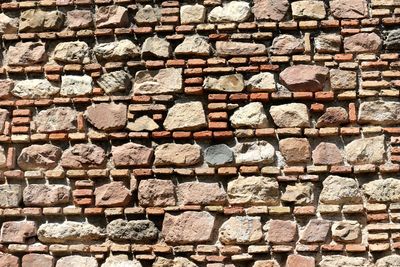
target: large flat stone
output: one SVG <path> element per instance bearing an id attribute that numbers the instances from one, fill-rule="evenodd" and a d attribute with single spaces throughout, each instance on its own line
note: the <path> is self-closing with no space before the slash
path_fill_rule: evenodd
<path id="1" fill-rule="evenodd" d="M 174 206 L 176 203 L 175 190 L 175 186 L 171 180 L 151 179 L 145 179 L 140 181 L 138 188 L 138 195 L 139 205 L 144 207 L 159 206 Z"/>
<path id="2" fill-rule="evenodd" d="M 70 42 L 64 42 L 60 43 L 54 48 L 53 59 L 61 63 L 84 64 L 89 63 L 90 61 L 90 49 L 88 45 L 84 42 L 80 41 L 72 41 Z"/>
<path id="3" fill-rule="evenodd" d="M 169 109 L 166 117 L 163 123 L 164 128 L 169 131 L 180 130 L 186 130 L 188 131 L 199 130 L 207 126 L 207 123 L 204 111 L 203 104 L 199 101 L 191 101 L 193 102 L 178 103 L 173 106 Z"/>
<path id="4" fill-rule="evenodd" d="M 240 42 L 233 42 L 217 41 L 216 44 L 216 51 L 218 56 L 250 56 L 265 55 L 266 53 L 266 46 L 263 44 L 248 43 Z"/>
<path id="5" fill-rule="evenodd" d="M 358 139 L 351 142 L 345 146 L 345 151 L 346 157 L 348 162 L 352 164 L 379 164 L 384 162 L 386 153 L 385 148 L 385 139 L 383 135 L 379 136 L 373 137 L 368 138 Z"/>
<path id="6" fill-rule="evenodd" d="M 39 226 L 38 233 L 38 238 L 41 242 L 46 243 L 58 243 L 63 244 L 72 242 L 87 243 L 92 241 L 97 240 L 103 239 L 105 235 L 102 229 L 91 224 L 71 221 L 66 221 L 62 223 L 44 223 Z"/>
<path id="7" fill-rule="evenodd" d="M 154 164 L 157 166 L 167 166 L 169 165 L 181 167 L 194 165 L 200 163 L 202 159 L 202 155 L 200 146 L 196 145 L 186 144 L 181 144 L 168 143 L 157 146 L 155 152 L 155 159 Z"/>
<path id="8" fill-rule="evenodd" d="M 182 73 L 182 69 L 174 68 L 168 68 L 157 71 L 149 71 L 145 70 L 136 72 L 135 78 L 133 86 L 133 90 L 134 94 L 145 94 L 143 95 L 154 94 L 179 93 L 183 91 L 182 86 L 183 86 Z"/>
<path id="9" fill-rule="evenodd" d="M 395 125 L 400 124 L 400 103 L 393 101 L 386 101 L 379 100 L 375 101 L 366 101 L 361 103 L 359 107 L 358 118 L 358 122 L 361 124 L 368 124 L 386 126 Z"/>
<path id="10" fill-rule="evenodd" d="M 44 144 L 42 145 L 31 145 L 27 147 L 23 148 L 18 157 L 17 162 L 19 167 L 23 170 L 46 170 L 55 168 L 57 166 L 62 154 L 62 149 L 56 146 L 49 144 Z"/>
<path id="11" fill-rule="evenodd" d="M 229 1 L 231 2 L 224 3 L 223 6 L 218 6 L 214 8 L 209 12 L 208 17 L 208 21 L 212 23 L 235 22 L 244 22 L 250 17 L 251 13 L 250 7 L 248 2 L 243 1 Z"/>
<path id="12" fill-rule="evenodd" d="M 112 158 L 114 165 L 119 167 L 134 166 L 150 166 L 153 158 L 153 149 L 139 144 L 133 143 L 127 143 L 120 146 L 113 146 L 111 151 L 112 153 Z"/>
<path id="13" fill-rule="evenodd" d="M 128 206 L 131 201 L 131 191 L 126 187 L 122 181 L 114 181 L 107 184 L 97 187 L 94 192 L 95 200 L 95 205 L 101 207 L 123 207 Z"/>
<path id="14" fill-rule="evenodd" d="M 301 92 L 305 91 L 310 92 L 320 91 L 323 90 L 326 81 L 327 81 L 329 73 L 329 69 L 325 67 L 314 65 L 296 65 L 285 68 L 279 75 L 281 83 L 284 85 L 291 91 L 297 92 Z M 300 73 L 303 75 L 298 75 Z"/>
<path id="15" fill-rule="evenodd" d="M 47 59 L 47 56 L 45 48 L 45 44 L 41 42 L 21 42 L 9 47 L 7 53 L 8 65 L 13 66 L 27 66 L 44 63 Z"/>
<path id="16" fill-rule="evenodd" d="M 278 127 L 283 128 L 292 128 L 294 127 L 299 128 L 310 127 L 310 121 L 309 116 L 308 109 L 306 105 L 302 103 L 292 103 L 288 104 L 285 104 L 273 106 L 272 105 L 269 111 L 272 118 L 274 122 Z"/>
<path id="17" fill-rule="evenodd" d="M 54 96 L 60 92 L 60 88 L 53 85 L 46 79 L 31 79 L 27 80 L 18 81 L 15 85 L 11 92 L 13 95 L 24 99 L 33 99 L 46 98 L 50 98 Z"/>
<path id="18" fill-rule="evenodd" d="M 51 184 L 53 185 L 39 184 L 31 184 L 26 186 L 23 192 L 23 201 L 26 206 L 47 207 L 54 206 L 62 206 L 70 202 L 70 196 L 71 190 L 69 186 L 63 185 L 59 185 Z"/>
<path id="19" fill-rule="evenodd" d="M 61 158 L 61 166 L 65 168 L 76 169 L 99 168 L 103 168 L 106 161 L 104 149 L 96 145 L 92 144 L 77 144 L 65 150 Z"/>
<path id="20" fill-rule="evenodd" d="M 239 108 L 234 112 L 230 118 L 231 123 L 234 128 L 265 128 L 269 126 L 269 122 L 262 103 L 260 102 L 253 102 Z"/>
<path id="21" fill-rule="evenodd" d="M 177 195 L 177 201 L 179 205 L 224 205 L 227 199 L 226 193 L 223 187 L 222 187 L 217 183 L 192 182 L 191 182 L 185 182 L 179 184 L 176 189 Z"/>
<path id="22" fill-rule="evenodd" d="M 0 187 L 0 207 L 3 208 L 13 208 L 18 207 L 22 199 L 22 190 L 21 185 L 17 184 L 1 184 Z"/>
<path id="23" fill-rule="evenodd" d="M 355 204 L 362 203 L 362 196 L 361 191 L 357 183 L 354 179 L 350 178 L 337 176 L 333 175 L 329 175 L 323 182 L 323 188 L 320 194 L 319 200 L 321 203 L 338 205 L 345 204 Z"/>
<path id="24" fill-rule="evenodd" d="M 229 219 L 223 223 L 219 230 L 219 239 L 223 244 L 228 245 L 245 245 L 254 244 L 258 242 L 262 239 L 263 235 L 261 227 L 261 222 L 260 217 L 240 216 L 229 217 Z"/>
<path id="25" fill-rule="evenodd" d="M 124 129 L 127 122 L 127 105 L 120 103 L 121 104 L 109 103 L 100 103 L 89 106 L 86 110 L 84 114 L 85 118 L 97 129 L 105 131 L 114 131 Z"/>
<path id="26" fill-rule="evenodd" d="M 157 240 L 158 236 L 158 230 L 153 222 L 149 220 L 131 220 L 129 221 L 121 219 L 117 219 L 110 222 L 107 226 L 107 234 L 109 238 L 115 241 L 142 243 L 148 243 Z"/>
<path id="27" fill-rule="evenodd" d="M 71 108 L 67 107 L 56 107 L 41 111 L 33 117 L 33 128 L 38 132 L 44 133 L 61 132 L 68 132 L 76 130 L 77 116 L 77 112 Z"/>

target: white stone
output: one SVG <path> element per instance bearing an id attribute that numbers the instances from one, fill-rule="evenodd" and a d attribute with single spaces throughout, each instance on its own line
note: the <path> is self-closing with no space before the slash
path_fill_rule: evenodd
<path id="1" fill-rule="evenodd" d="M 48 80 L 44 79 L 32 79 L 28 80 L 25 80 L 17 82 L 13 89 L 12 88 L 11 93 L 15 96 L 26 99 L 27 99 L 50 98 L 57 94 L 60 90 L 60 88 L 52 85 Z"/>
<path id="2" fill-rule="evenodd" d="M 193 102 L 182 103 L 178 103 L 169 109 L 165 120 L 163 124 L 165 129 L 170 131 L 175 130 L 198 130 L 203 128 L 207 126 L 207 123 L 202 103 L 198 101 L 191 101 Z"/>
<path id="3" fill-rule="evenodd" d="M 234 128 L 241 128 L 245 127 L 250 128 L 265 128 L 269 125 L 267 117 L 262 102 L 252 102 L 236 110 L 230 118 L 231 123 Z"/>
<path id="4" fill-rule="evenodd" d="M 63 96 L 82 96 L 87 95 L 92 93 L 92 83 L 93 81 L 91 77 L 87 75 L 80 76 L 76 75 L 67 75 L 61 77 L 61 87 L 60 94 Z"/>
<path id="5" fill-rule="evenodd" d="M 220 6 L 213 8 L 208 15 L 208 21 L 212 23 L 229 22 L 242 22 L 246 21 L 249 17 L 251 13 L 249 3 L 242 1 L 231 1 L 226 4 L 225 3 L 222 7 Z"/>

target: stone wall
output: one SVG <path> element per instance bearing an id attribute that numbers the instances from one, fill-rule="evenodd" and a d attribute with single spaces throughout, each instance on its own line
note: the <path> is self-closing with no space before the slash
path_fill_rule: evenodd
<path id="1" fill-rule="evenodd" d="M 265 267 L 388 267 L 400 266 L 400 134 L 400 59 L 400 0 L 269 0 L 239 1 L 206 0 L 170 1 L 128 0 L 2 0 L 0 6 L 1 62 L 0 75 L 0 267 L 140 267 L 232 267 L 236 266 Z"/>

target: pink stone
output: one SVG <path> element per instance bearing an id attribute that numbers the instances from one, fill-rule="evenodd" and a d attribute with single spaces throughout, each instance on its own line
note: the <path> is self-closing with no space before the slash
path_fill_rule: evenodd
<path id="1" fill-rule="evenodd" d="M 289 255 L 286 262 L 286 267 L 315 267 L 315 261 L 313 257 L 310 257 L 298 255 Z"/>
<path id="2" fill-rule="evenodd" d="M 175 187 L 171 180 L 151 179 L 141 180 L 138 189 L 138 197 L 140 206 L 173 206 L 176 204 L 175 195 Z"/>
<path id="3" fill-rule="evenodd" d="M 55 261 L 53 257 L 54 256 L 49 255 L 32 253 L 33 254 L 27 254 L 23 256 L 22 261 L 22 267 L 54 267 Z"/>
<path id="4" fill-rule="evenodd" d="M 297 227 L 296 223 L 291 221 L 277 220 L 271 220 L 269 223 L 268 237 L 268 241 L 271 243 L 276 244 L 283 244 L 290 243 L 295 241 L 297 237 Z"/>
<path id="5" fill-rule="evenodd" d="M 289 6 L 289 4 L 287 0 L 255 0 L 253 1 L 254 5 L 252 11 L 254 15 L 257 20 L 268 20 L 281 21 L 285 16 L 288 10 Z"/>
<path id="6" fill-rule="evenodd" d="M 305 91 L 309 92 L 322 91 L 329 74 L 329 69 L 325 67 L 314 65 L 294 65 L 283 70 L 280 74 L 280 80 L 290 91 L 301 92 Z"/>
<path id="7" fill-rule="evenodd" d="M 33 221 L 7 221 L 2 224 L 1 231 L 1 243 L 18 243 L 23 244 L 25 243 L 27 238 L 33 237 L 36 236 L 36 223 Z"/>
<path id="8" fill-rule="evenodd" d="M 139 144 L 133 143 L 127 143 L 120 146 L 112 146 L 112 158 L 115 166 L 147 166 L 151 165 L 151 163 L 153 156 L 153 149 Z"/>
<path id="9" fill-rule="evenodd" d="M 342 19 L 359 19 L 368 16 L 368 10 L 367 1 L 365 0 L 354 0 L 350 1 L 346 0 L 331 0 L 329 3 L 332 14 L 335 18 Z"/>
<path id="10" fill-rule="evenodd" d="M 2 253 L 0 251 L 0 267 L 19 267 L 19 258 L 15 256 L 10 254 Z"/>
<path id="11" fill-rule="evenodd" d="M 61 158 L 61 165 L 65 168 L 77 169 L 94 168 L 100 168 L 104 167 L 106 161 L 105 156 L 105 151 L 97 145 L 91 144 L 77 144 L 72 147 L 64 151 L 64 152 Z"/>
<path id="12" fill-rule="evenodd" d="M 312 158 L 315 165 L 335 165 L 343 163 L 343 158 L 339 149 L 335 144 L 331 143 L 321 142 L 312 152 Z"/>
<path id="13" fill-rule="evenodd" d="M 45 48 L 45 44 L 38 42 L 23 42 L 25 43 L 20 42 L 14 46 L 10 46 L 7 55 L 8 61 L 8 65 L 15 66 L 29 66 L 35 64 L 41 63 L 47 60 L 47 56 Z"/>
<path id="14" fill-rule="evenodd" d="M 382 42 L 381 38 L 375 33 L 359 33 L 348 37 L 344 38 L 344 49 L 346 53 L 358 53 L 375 52 L 379 50 L 381 48 Z"/>
<path id="15" fill-rule="evenodd" d="M 309 161 L 311 157 L 311 151 L 310 144 L 307 138 L 287 138 L 279 141 L 279 148 L 281 152 L 287 163 L 303 163 Z"/>
<path id="16" fill-rule="evenodd" d="M 95 197 L 95 202 L 96 206 L 115 207 L 124 207 L 128 205 L 131 200 L 131 192 L 124 186 L 123 182 L 119 181 L 115 181 L 101 186 L 96 188 L 94 193 Z"/>
<path id="17" fill-rule="evenodd" d="M 121 103 L 120 104 L 108 103 L 102 103 L 89 106 L 84 114 L 87 120 L 96 128 L 100 130 L 109 131 L 120 130 L 124 128 L 127 122 L 127 106 Z"/>

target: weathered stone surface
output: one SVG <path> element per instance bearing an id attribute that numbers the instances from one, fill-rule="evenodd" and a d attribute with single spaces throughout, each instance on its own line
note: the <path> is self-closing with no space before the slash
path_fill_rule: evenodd
<path id="1" fill-rule="evenodd" d="M 373 265 L 366 258 L 360 257 L 337 255 L 330 255 L 328 256 L 322 256 L 322 260 L 319 265 L 321 267 L 351 267 L 372 267 Z"/>
<path id="2" fill-rule="evenodd" d="M 171 47 L 169 42 L 163 38 L 160 38 L 156 36 L 154 37 L 148 37 L 143 43 L 141 53 L 143 58 L 144 57 L 167 58 L 171 56 L 171 51 L 172 53 Z"/>
<path id="3" fill-rule="evenodd" d="M 303 1 L 298 1 L 291 3 L 292 13 L 293 17 L 297 19 L 317 19 L 315 20 L 324 19 L 326 15 L 326 13 L 325 6 L 323 1 L 305 0 L 301 0 Z"/>
<path id="4" fill-rule="evenodd" d="M 330 7 L 332 14 L 335 18 L 342 19 L 359 19 L 368 16 L 368 12 L 367 1 L 365 0 L 345 1 L 347 0 L 333 0 L 329 2 L 330 6 Z"/>
<path id="5" fill-rule="evenodd" d="M 310 127 L 310 123 L 308 109 L 306 105 L 301 103 L 292 103 L 288 104 L 284 104 L 276 106 L 271 106 L 270 111 L 269 111 L 274 122 L 277 126 L 282 128 L 289 127 L 296 127 L 301 128 L 306 127 Z"/>
<path id="6" fill-rule="evenodd" d="M 3 222 L 1 229 L 0 242 L 3 243 L 17 243 L 24 244 L 29 238 L 37 236 L 36 235 L 36 222 L 34 221 L 5 221 L 7 222 Z"/>
<path id="7" fill-rule="evenodd" d="M 335 165 L 342 164 L 343 162 L 343 157 L 341 152 L 337 146 L 334 143 L 322 142 L 312 151 L 312 158 L 315 165 Z"/>
<path id="8" fill-rule="evenodd" d="M 62 223 L 44 223 L 40 225 L 37 233 L 39 241 L 46 243 L 58 243 L 62 244 L 75 241 L 78 242 L 83 243 L 101 239 L 105 236 L 104 235 L 103 230 L 91 224 L 87 223 L 83 223 L 71 221 L 66 221 Z M 75 264 L 71 266 L 76 266 Z"/>
<path id="9" fill-rule="evenodd" d="M 128 205 L 131 200 L 131 193 L 129 189 L 125 187 L 124 183 L 121 181 L 114 181 L 103 185 L 96 188 L 94 192 L 95 200 L 95 206 L 112 207 L 124 207 Z"/>
<path id="10" fill-rule="evenodd" d="M 218 6 L 214 8 L 209 12 L 208 17 L 208 21 L 211 23 L 234 22 L 244 22 L 250 17 L 251 13 L 250 7 L 248 2 L 242 1 L 231 1 L 226 3 L 222 7 Z"/>
<path id="11" fill-rule="evenodd" d="M 131 41 L 127 39 L 124 39 L 119 41 L 108 43 L 102 43 L 97 45 L 92 49 L 97 58 L 101 60 L 118 61 L 126 61 L 130 59 L 140 57 L 140 48 Z"/>
<path id="12" fill-rule="evenodd" d="M 126 7 L 116 5 L 112 5 L 108 6 L 100 6 L 96 12 L 96 27 L 101 28 L 105 28 L 124 27 L 129 26 L 129 22 L 128 11 Z"/>
<path id="13" fill-rule="evenodd" d="M 231 123 L 234 128 L 264 128 L 268 127 L 269 123 L 262 102 L 252 102 L 236 110 L 230 118 Z"/>
<path id="14" fill-rule="evenodd" d="M 118 255 L 115 255 L 107 257 L 105 263 L 102 264 L 101 267 L 142 267 L 141 263 L 137 260 L 134 258 L 131 260 L 128 259 L 128 255 L 122 254 Z"/>
<path id="15" fill-rule="evenodd" d="M 266 46 L 263 44 L 248 43 L 240 42 L 236 42 L 228 41 L 230 42 L 222 41 L 217 41 L 216 44 L 216 51 L 218 56 L 250 56 L 265 55 L 266 53 Z"/>
<path id="16" fill-rule="evenodd" d="M 30 79 L 28 80 L 24 80 L 17 82 L 11 92 L 13 95 L 24 99 L 50 98 L 55 95 L 60 91 L 60 88 L 52 85 L 48 80 L 44 79 Z"/>
<path id="17" fill-rule="evenodd" d="M 18 31 L 19 20 L 16 18 L 12 18 L 3 13 L 0 13 L 0 34 L 16 34 Z"/>
<path id="18" fill-rule="evenodd" d="M 363 185 L 363 190 L 369 202 L 396 202 L 400 201 L 400 180 L 393 178 L 386 178 L 383 179 L 372 181 Z"/>
<path id="19" fill-rule="evenodd" d="M 223 244 L 228 245 L 233 245 L 237 244 L 242 245 L 253 244 L 258 242 L 262 239 L 263 235 L 261 227 L 261 222 L 260 217 L 239 216 L 229 217 L 229 219 L 223 223 L 219 230 L 219 239 Z"/>
<path id="20" fill-rule="evenodd" d="M 314 39 L 315 44 L 315 48 L 318 53 L 340 53 L 341 47 L 342 39 L 341 35 L 335 34 L 322 34 L 318 36 Z"/>
<path id="21" fill-rule="evenodd" d="M 184 144 L 180 144 L 168 143 L 157 146 L 155 152 L 155 159 L 154 164 L 157 166 L 164 166 L 168 165 L 177 166 L 189 166 L 194 165 L 201 162 L 202 156 L 201 149 L 198 145 Z"/>
<path id="22" fill-rule="evenodd" d="M 295 222 L 282 220 L 270 220 L 265 227 L 268 228 L 267 240 L 271 243 L 274 244 L 285 244 L 293 242 L 297 239 L 297 226 Z"/>
<path id="23" fill-rule="evenodd" d="M 33 119 L 33 127 L 37 132 L 48 133 L 64 131 L 71 131 L 76 130 L 77 112 L 69 107 L 56 107 L 45 110 L 40 111 Z"/>
<path id="24" fill-rule="evenodd" d="M 177 200 L 179 205 L 224 205 L 227 199 L 226 193 L 223 187 L 222 187 L 217 183 L 190 182 L 189 182 L 178 184 L 177 189 Z"/>
<path id="25" fill-rule="evenodd" d="M 319 201 L 325 204 L 339 204 L 337 205 L 346 204 L 353 204 L 362 203 L 362 195 L 357 183 L 354 179 L 332 175 L 329 175 L 323 182 L 323 188 L 320 194 Z"/>
<path id="26" fill-rule="evenodd" d="M 90 257 L 75 255 L 71 255 L 73 256 L 69 256 L 61 257 L 57 262 L 56 267 L 72 267 L 70 266 L 79 267 L 98 267 L 98 264 L 95 258 L 94 257 Z"/>
<path id="27" fill-rule="evenodd" d="M 137 132 L 148 131 L 153 131 L 159 129 L 159 125 L 151 118 L 146 115 L 145 115 L 138 118 L 132 122 L 128 122 L 127 126 L 125 127 L 131 131 Z"/>
<path id="28" fill-rule="evenodd" d="M 33 253 L 29 253 L 31 254 L 27 254 L 22 257 L 22 267 L 35 267 L 39 266 L 44 267 L 54 267 L 55 261 L 54 257 L 50 255 Z"/>
<path id="29" fill-rule="evenodd" d="M 246 88 L 253 92 L 266 91 L 271 92 L 276 91 L 276 85 L 275 76 L 273 73 L 267 72 L 262 72 L 260 73 L 252 76 L 249 80 L 245 81 L 245 84 Z"/>
<path id="30" fill-rule="evenodd" d="M 177 130 L 186 130 L 190 131 L 197 130 L 201 129 L 207 126 L 207 123 L 202 103 L 199 101 L 191 101 L 193 102 L 178 103 L 173 106 L 169 109 L 166 117 L 164 121 L 163 125 L 165 129 L 170 131 Z"/>
<path id="31" fill-rule="evenodd" d="M 72 10 L 67 12 L 67 22 L 68 28 L 72 29 L 73 30 L 77 30 L 91 28 L 94 26 L 93 18 L 92 13 L 90 10 Z"/>
<path id="32" fill-rule="evenodd" d="M 5 130 L 6 122 L 9 121 L 9 111 L 6 109 L 0 109 L 0 131 L 2 132 Z M 4 154 L 4 149 L 0 147 L 0 168 L 5 166 L 5 157 L 3 156 Z"/>
<path id="33" fill-rule="evenodd" d="M 310 92 L 310 91 L 314 92 L 323 90 L 326 81 L 329 73 L 329 69 L 325 67 L 314 65 L 295 65 L 287 68 L 283 70 L 280 74 L 280 80 L 290 91 L 299 92 L 305 91 Z M 298 75 L 300 73 L 303 75 Z"/>
<path id="34" fill-rule="evenodd" d="M 20 185 L 16 184 L 1 184 L 0 187 L 0 207 L 3 208 L 9 208 L 18 207 L 22 199 L 22 190 Z"/>
<path id="35" fill-rule="evenodd" d="M 330 85 L 332 90 L 352 90 L 356 88 L 357 86 L 357 74 L 355 71 L 351 71 L 336 69 L 331 69 L 330 72 Z"/>
<path id="36" fill-rule="evenodd" d="M 243 76 L 242 74 L 233 74 L 229 75 L 224 75 L 217 77 L 207 76 L 203 83 L 203 88 L 207 90 L 213 91 L 228 92 L 239 92 L 243 91 L 244 87 L 244 83 Z"/>
<path id="37" fill-rule="evenodd" d="M 7 52 L 7 61 L 8 65 L 13 66 L 29 66 L 35 64 L 41 64 L 47 60 L 47 56 L 45 48 L 45 44 L 41 42 L 18 42 L 14 46 L 10 46 Z"/>
<path id="38" fill-rule="evenodd" d="M 121 219 L 117 219 L 110 222 L 107 226 L 107 233 L 108 237 L 115 241 L 126 241 L 144 243 L 148 243 L 157 239 L 158 235 L 158 230 L 153 222 L 149 220 L 134 220 L 128 221 Z"/>
<path id="39" fill-rule="evenodd" d="M 261 140 L 262 141 L 246 142 L 239 143 L 234 147 L 235 159 L 237 164 L 253 164 L 262 163 L 266 164 L 273 163 L 275 159 L 275 150 L 273 146 L 269 143 L 267 141 Z"/>
<path id="40" fill-rule="evenodd" d="M 322 116 L 318 118 L 316 125 L 317 128 L 326 127 L 336 127 L 340 126 L 349 122 L 348 114 L 346 110 L 347 109 L 345 109 L 341 107 L 328 107 L 325 112 Z"/>
<path id="41" fill-rule="evenodd" d="M 385 143 L 384 139 L 385 139 L 383 135 L 379 136 L 373 137 L 368 138 L 358 139 L 351 142 L 345 146 L 345 152 L 348 163 L 349 162 L 352 164 L 376 164 L 383 163 L 385 159 Z"/>
<path id="42" fill-rule="evenodd" d="M 219 166 L 231 163 L 234 161 L 233 151 L 226 145 L 224 144 L 219 144 L 208 147 L 205 151 L 204 156 L 205 160 L 209 165 L 214 166 Z"/>
<path id="43" fill-rule="evenodd" d="M 90 51 L 89 47 L 85 42 L 79 41 L 72 41 L 70 42 L 66 42 L 60 43 L 55 47 L 53 56 L 54 60 L 59 62 L 62 63 L 68 63 L 85 64 L 90 63 Z"/>
<path id="44" fill-rule="evenodd" d="M 380 37 L 375 33 L 357 33 L 357 34 L 344 38 L 344 49 L 346 53 L 358 53 L 375 52 L 379 50 L 382 44 L 382 41 Z"/>
<path id="45" fill-rule="evenodd" d="M 104 166 L 106 159 L 104 150 L 100 147 L 96 145 L 92 144 L 77 144 L 65 150 L 61 158 L 61 166 L 65 168 L 79 169 L 94 168 L 100 168 Z"/>
<path id="46" fill-rule="evenodd" d="M 251 266 L 254 267 L 280 267 L 279 263 L 275 260 L 274 259 L 272 260 L 259 260 L 255 261 L 253 265 Z"/>
<path id="47" fill-rule="evenodd" d="M 286 190 L 282 196 L 281 195 L 281 200 L 285 202 L 289 202 L 294 204 L 296 205 L 300 205 L 311 204 L 313 201 L 313 185 L 310 183 L 297 183 L 299 184 L 292 185 L 288 185 L 286 186 Z"/>
<path id="48" fill-rule="evenodd" d="M 358 118 L 358 122 L 362 124 L 366 123 L 376 125 L 380 125 L 384 126 L 395 125 L 400 124 L 400 103 L 393 101 L 386 101 L 379 100 L 375 101 L 366 101 L 361 103 L 359 107 Z"/>
<path id="49" fill-rule="evenodd" d="M 252 11 L 254 15 L 257 20 L 268 20 L 281 21 L 285 16 L 289 8 L 289 2 L 286 0 L 254 0 L 253 3 Z"/>
<path id="50" fill-rule="evenodd" d="M 202 23 L 205 21 L 206 15 L 206 8 L 202 5 L 197 4 L 193 5 L 185 5 L 181 6 L 180 11 L 180 20 L 181 24 L 193 24 Z"/>
<path id="51" fill-rule="evenodd" d="M 356 221 L 337 221 L 339 222 L 334 222 L 331 229 L 333 239 L 338 242 L 349 243 L 354 243 L 358 241 L 361 235 L 361 228 L 360 224 Z"/>
<path id="52" fill-rule="evenodd" d="M 136 13 L 134 19 L 136 24 L 140 26 L 143 26 L 156 25 L 158 22 L 161 14 L 157 8 L 154 8 L 150 5 L 145 5 L 144 7 L 139 9 Z"/>
<path id="53" fill-rule="evenodd" d="M 152 266 L 153 267 L 167 267 L 165 266 L 172 267 L 197 267 L 198 265 L 183 257 L 174 257 L 173 259 L 169 259 L 162 257 L 158 256 Z"/>
<path id="54" fill-rule="evenodd" d="M 41 145 L 33 145 L 23 148 L 18 157 L 17 161 L 19 167 L 23 170 L 46 170 L 55 168 L 57 166 L 62 154 L 62 149 L 56 146 L 49 144 L 45 144 Z"/>
<path id="55" fill-rule="evenodd" d="M 10 93 L 10 92 L 14 87 L 14 81 L 10 79 L 1 79 L 0 82 L 0 99 L 4 99 L 8 97 Z"/>
<path id="56" fill-rule="evenodd" d="M 319 219 L 311 219 L 302 233 L 300 241 L 303 243 L 321 243 L 325 241 L 328 235 L 330 230 L 331 222 L 327 220 Z"/>
<path id="57" fill-rule="evenodd" d="M 11 254 L 5 253 L 0 253 L 0 267 L 19 267 L 19 258 Z"/>
<path id="58" fill-rule="evenodd" d="M 115 71 L 103 74 L 98 80 L 97 78 L 97 84 L 108 94 L 110 94 L 118 92 L 126 92 L 130 86 L 131 84 L 131 77 L 128 73 L 123 70 L 117 70 L 119 71 Z"/>
<path id="59" fill-rule="evenodd" d="M 315 267 L 315 259 L 312 257 L 292 254 L 293 255 L 289 255 L 286 262 L 286 267 L 299 267 L 304 266 L 311 267 Z"/>
<path id="60" fill-rule="evenodd" d="M 153 156 L 153 149 L 139 144 L 133 143 L 127 143 L 120 146 L 112 146 L 112 157 L 114 165 L 119 167 L 124 166 L 150 166 Z"/>
<path id="61" fill-rule="evenodd" d="M 26 206 L 31 206 L 44 207 L 62 205 L 70 203 L 70 192 L 71 190 L 69 186 L 52 184 L 53 185 L 43 184 L 31 184 L 27 185 L 23 191 L 23 201 Z"/>
<path id="62" fill-rule="evenodd" d="M 304 52 L 304 40 L 300 38 L 296 38 L 295 36 L 287 34 L 281 34 L 274 38 L 270 51 L 273 55 L 290 55 Z"/>
<path id="63" fill-rule="evenodd" d="M 300 163 L 304 163 L 308 162 L 311 158 L 311 149 L 310 144 L 307 138 L 287 138 L 279 141 L 279 149 L 287 164 Z"/>
<path id="64" fill-rule="evenodd" d="M 65 75 L 61 77 L 61 86 L 60 95 L 65 96 L 71 97 L 78 96 L 82 96 L 87 95 L 92 93 L 92 86 L 93 80 L 90 76 L 86 75 L 81 76 L 75 75 Z"/>
<path id="65" fill-rule="evenodd" d="M 35 32 L 52 31 L 56 31 L 60 30 L 63 25 L 65 17 L 65 14 L 59 11 L 49 11 L 47 12 L 40 9 L 30 9 L 21 12 L 19 24 L 19 32 Z"/>
<path id="66" fill-rule="evenodd" d="M 140 181 L 138 189 L 138 197 L 140 206 L 173 206 L 176 204 L 175 193 L 175 187 L 171 180 L 151 179 L 146 179 Z"/>
<path id="67" fill-rule="evenodd" d="M 393 30 L 389 32 L 384 42 L 386 49 L 392 50 L 396 50 L 400 48 L 400 29 L 396 29 L 398 30 Z"/>
<path id="68" fill-rule="evenodd" d="M 179 55 L 198 56 L 206 56 L 210 55 L 211 51 L 211 47 L 207 40 L 203 37 L 199 35 L 194 35 L 192 36 L 186 36 L 183 42 L 176 47 L 174 51 L 175 55 Z"/>
<path id="69" fill-rule="evenodd" d="M 175 93 L 179 93 L 183 91 L 182 87 L 183 83 L 182 78 L 182 69 L 174 68 L 168 68 L 157 71 L 149 71 L 145 70 L 136 72 L 135 79 L 133 87 L 134 94 L 158 94 Z"/>
<path id="70" fill-rule="evenodd" d="M 169 213 L 165 213 L 162 229 L 162 235 L 166 243 L 171 244 L 192 244 L 208 242 L 212 239 L 212 235 L 214 231 L 215 217 L 209 213 L 205 211 L 198 212 L 192 211 L 186 211 L 177 215 L 173 215 Z"/>
<path id="71" fill-rule="evenodd" d="M 98 103 L 100 104 L 95 104 L 87 108 L 84 114 L 85 118 L 96 128 L 100 130 L 107 131 L 112 131 L 119 130 L 125 128 L 127 121 L 127 105 L 120 103 L 121 104 L 109 103 Z"/>
<path id="72" fill-rule="evenodd" d="M 376 267 L 389 267 L 400 266 L 400 255 L 393 254 L 395 255 L 389 255 L 381 258 L 376 261 Z"/>
<path id="73" fill-rule="evenodd" d="M 244 177 L 240 176 L 238 178 L 229 182 L 227 189 L 229 201 L 230 204 L 242 204 L 255 205 L 259 204 L 266 205 L 277 205 L 279 202 L 279 186 L 277 181 L 274 178 L 259 176 Z"/>

